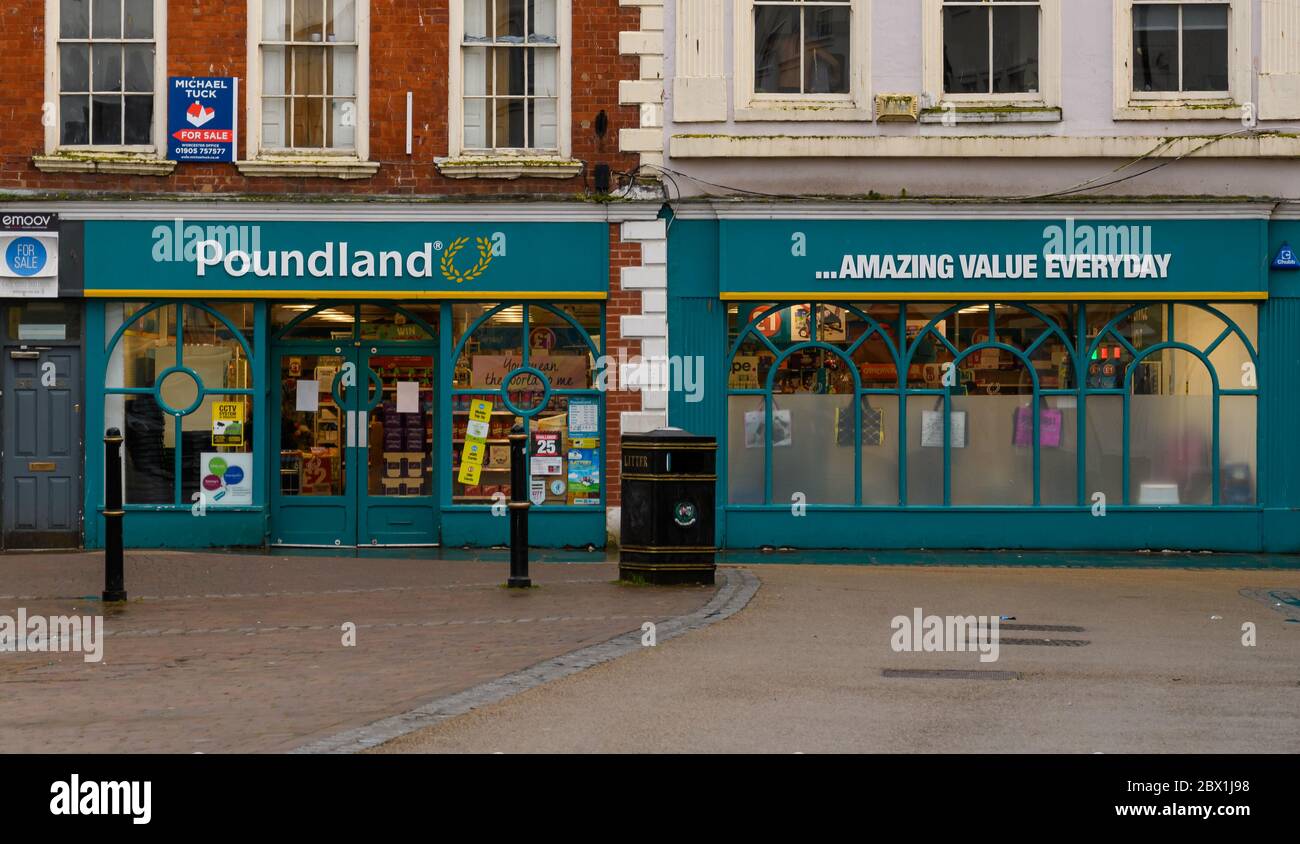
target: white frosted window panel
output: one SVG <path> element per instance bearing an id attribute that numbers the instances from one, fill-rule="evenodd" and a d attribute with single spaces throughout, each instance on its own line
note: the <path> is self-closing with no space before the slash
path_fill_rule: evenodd
<path id="1" fill-rule="evenodd" d="M 845 460 L 828 460 L 827 456 L 836 441 L 836 410 L 845 404 L 845 397 L 837 395 L 799 394 L 777 396 L 775 409 L 790 412 L 791 433 L 789 446 L 777 447 L 775 439 L 772 453 L 772 503 L 788 504 L 795 493 L 802 493 L 807 504 L 852 504 L 854 500 L 854 462 L 851 455 Z M 763 460 L 761 451 L 753 451 L 751 458 L 761 465 Z M 763 405 L 750 398 L 755 410 L 763 410 Z"/>
<path id="2" fill-rule="evenodd" d="M 484 40 L 488 38 L 487 24 L 488 10 L 491 0 L 464 0 L 464 40 Z"/>
<path id="3" fill-rule="evenodd" d="M 263 65 L 262 94 L 267 95 L 281 95 L 285 93 L 285 51 L 283 47 L 263 47 L 262 52 Z"/>
<path id="4" fill-rule="evenodd" d="M 356 69 L 357 57 L 355 48 L 337 48 L 332 51 L 333 61 L 333 88 L 330 93 L 339 96 L 356 96 Z"/>
<path id="5" fill-rule="evenodd" d="M 285 101 L 281 99 L 273 99 L 263 98 L 262 103 L 262 144 L 267 147 L 283 147 L 285 143 L 284 131 L 286 114 Z"/>
<path id="6" fill-rule="evenodd" d="M 341 43 L 356 42 L 356 13 L 355 0 L 326 0 L 328 5 L 327 11 L 331 16 L 328 30 L 333 36 L 330 40 Z"/>
<path id="7" fill-rule="evenodd" d="M 286 27 L 287 7 L 291 0 L 263 0 L 263 8 L 262 41 L 286 41 Z"/>
<path id="8" fill-rule="evenodd" d="M 357 120 L 355 103 L 351 100 L 332 100 L 332 121 L 333 129 L 332 134 L 333 142 L 331 146 L 335 148 L 350 148 L 355 146 L 355 129 Z"/>
<path id="9" fill-rule="evenodd" d="M 467 96 L 481 96 L 486 94 L 488 90 L 487 79 L 488 70 L 487 59 L 487 48 L 475 47 L 463 49 L 463 68 L 464 86 L 463 93 Z"/>
<path id="10" fill-rule="evenodd" d="M 315 380 L 297 380 L 295 391 L 295 411 L 302 412 L 317 412 L 319 408 L 319 390 L 320 382 Z"/>
<path id="11" fill-rule="evenodd" d="M 541 97 L 553 97 L 558 96 L 557 83 L 557 70 L 558 50 L 552 49 L 537 49 L 532 51 L 534 58 L 532 72 L 532 94 Z"/>
<path id="12" fill-rule="evenodd" d="M 529 6 L 530 22 L 530 41 L 553 43 L 557 41 L 557 25 L 556 0 L 530 0 Z"/>
<path id="13" fill-rule="evenodd" d="M 535 99 L 533 103 L 534 124 L 533 129 L 533 147 L 541 149 L 553 149 L 557 147 L 557 120 L 556 99 Z"/>
<path id="14" fill-rule="evenodd" d="M 480 99 L 466 99 L 464 105 L 464 146 L 468 148 L 483 148 L 487 147 L 486 114 L 486 100 Z"/>

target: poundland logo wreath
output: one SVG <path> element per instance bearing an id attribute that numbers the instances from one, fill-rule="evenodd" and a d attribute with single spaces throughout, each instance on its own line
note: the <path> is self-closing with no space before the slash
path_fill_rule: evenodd
<path id="1" fill-rule="evenodd" d="M 352 249 L 346 241 L 329 241 L 316 251 L 296 250 L 271 250 L 230 248 L 236 244 L 223 239 L 206 238 L 198 242 L 194 256 L 197 277 L 206 277 L 208 269 L 220 267 L 228 277 L 237 278 L 251 275 L 259 277 L 374 278 L 431 278 L 437 273 L 457 284 L 475 281 L 487 271 L 495 259 L 506 256 L 506 236 L 502 231 L 488 236 L 458 236 L 445 246 L 442 241 L 425 242 L 421 248 L 413 251 Z M 435 261 L 434 252 L 443 253 Z"/>
<path id="2" fill-rule="evenodd" d="M 474 237 L 478 255 L 478 261 L 469 269 L 463 272 L 456 267 L 456 258 L 469 242 L 469 237 L 459 237 L 453 241 L 444 252 L 440 262 L 440 268 L 443 275 L 449 280 L 458 284 L 476 279 L 487 269 L 493 258 L 492 241 L 485 237 Z M 502 235 L 503 246 L 504 248 L 504 236 Z"/>

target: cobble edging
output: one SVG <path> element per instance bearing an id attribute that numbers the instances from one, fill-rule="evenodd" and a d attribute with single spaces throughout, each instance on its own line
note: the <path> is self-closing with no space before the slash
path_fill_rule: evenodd
<path id="1" fill-rule="evenodd" d="M 428 703 L 407 712 L 305 744 L 289 752 L 295 754 L 338 754 L 359 752 L 485 706 L 503 701 L 520 693 L 641 649 L 641 632 L 639 628 L 606 641 L 547 660 L 530 667 Z M 727 618 L 744 608 L 759 588 L 760 580 L 747 569 L 719 569 L 717 574 L 722 583 L 711 600 L 695 612 L 656 623 L 656 641 L 668 640 Z"/>

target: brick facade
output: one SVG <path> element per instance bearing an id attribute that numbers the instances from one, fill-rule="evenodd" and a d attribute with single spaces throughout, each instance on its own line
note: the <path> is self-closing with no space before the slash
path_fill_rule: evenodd
<path id="1" fill-rule="evenodd" d="M 619 173 L 635 168 L 638 157 L 618 152 L 619 129 L 638 126 L 639 114 L 636 105 L 619 105 L 619 81 L 638 77 L 638 59 L 618 54 L 619 31 L 637 28 L 639 10 L 619 5 L 618 0 L 572 0 L 571 156 L 587 163 L 587 173 L 568 179 L 449 179 L 439 174 L 433 158 L 448 154 L 448 3 L 423 0 L 370 0 L 369 160 L 382 164 L 374 177 L 344 181 L 332 178 L 245 177 L 231 164 L 212 165 L 183 163 L 169 176 L 43 173 L 32 164 L 32 156 L 44 153 L 43 101 L 44 97 L 45 3 L 38 0 L 13 0 L 0 14 L 0 173 L 0 190 L 212 194 L 333 194 L 403 196 L 448 195 L 571 195 L 593 192 L 590 171 L 603 162 Z M 247 76 L 247 3 L 210 0 L 168 0 L 167 75 Z M 406 91 L 415 92 L 412 155 L 405 154 Z M 609 123 L 603 138 L 595 135 L 596 116 L 604 109 Z M 165 106 L 156 103 L 155 119 L 165 119 Z M 241 125 L 248 116 L 241 89 Z M 240 159 L 248 157 L 242 133 Z"/>

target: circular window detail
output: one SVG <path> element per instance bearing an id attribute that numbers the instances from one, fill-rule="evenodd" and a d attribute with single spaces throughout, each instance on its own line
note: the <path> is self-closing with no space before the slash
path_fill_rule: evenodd
<path id="1" fill-rule="evenodd" d="M 156 382 L 156 400 L 165 413 L 175 416 L 183 416 L 194 412 L 202 401 L 203 385 L 197 374 L 192 370 L 182 367 L 173 367 L 163 372 Z"/>
<path id="2" fill-rule="evenodd" d="M 505 407 L 518 416 L 531 416 L 546 406 L 550 398 L 551 388 L 550 382 L 541 371 L 533 367 L 520 367 L 508 373 L 502 381 Z"/>

